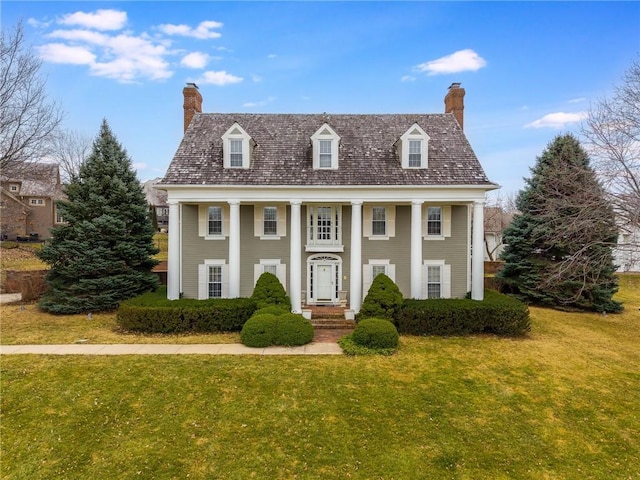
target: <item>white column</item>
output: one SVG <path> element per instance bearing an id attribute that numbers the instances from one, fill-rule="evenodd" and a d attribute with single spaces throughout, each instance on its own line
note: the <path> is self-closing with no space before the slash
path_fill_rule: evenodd
<path id="1" fill-rule="evenodd" d="M 229 235 L 228 239 L 229 243 L 229 298 L 236 298 L 240 296 L 240 202 L 237 200 L 229 200 L 230 210 Z"/>
<path id="2" fill-rule="evenodd" d="M 350 309 L 359 312 L 362 302 L 362 251 L 361 247 L 362 241 L 362 201 L 351 201 L 351 236 L 350 259 Z"/>
<path id="3" fill-rule="evenodd" d="M 180 231 L 181 227 L 180 216 L 180 204 L 176 201 L 170 200 L 169 205 L 168 234 L 168 251 L 167 274 L 167 298 L 171 300 L 179 299 L 180 294 L 180 237 L 181 239 Z"/>
<path id="4" fill-rule="evenodd" d="M 411 257 L 410 255 L 411 267 L 410 271 L 411 277 L 411 298 L 418 299 L 422 298 L 423 253 L 422 230 L 423 229 L 422 222 L 422 201 L 413 201 L 411 209 Z"/>
<path id="5" fill-rule="evenodd" d="M 484 215 L 484 202 L 478 201 L 473 203 L 472 247 L 472 273 L 471 271 L 472 283 L 471 298 L 474 300 L 483 300 L 484 296 L 484 253 L 483 249 L 484 223 L 483 219 Z"/>
<path id="6" fill-rule="evenodd" d="M 290 200 L 291 207 L 290 248 L 289 296 L 292 304 L 292 313 L 302 313 L 301 294 L 301 251 L 302 247 L 301 234 L 301 200 Z"/>

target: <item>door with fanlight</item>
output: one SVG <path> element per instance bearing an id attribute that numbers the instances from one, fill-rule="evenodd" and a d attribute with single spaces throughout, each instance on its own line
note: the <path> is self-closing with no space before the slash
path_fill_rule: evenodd
<path id="1" fill-rule="evenodd" d="M 312 304 L 319 304 L 334 305 L 338 303 L 339 299 L 339 292 L 341 289 L 342 262 L 340 257 L 336 255 L 315 255 L 308 258 L 307 266 L 308 275 L 307 290 L 308 296 L 307 303 Z"/>

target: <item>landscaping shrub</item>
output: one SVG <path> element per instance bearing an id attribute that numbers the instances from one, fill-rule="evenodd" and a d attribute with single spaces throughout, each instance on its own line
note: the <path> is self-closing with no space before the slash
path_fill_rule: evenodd
<path id="1" fill-rule="evenodd" d="M 503 335 L 522 335 L 530 330 L 530 324 L 529 311 L 526 305 L 515 299 L 491 290 L 486 290 L 484 301 L 476 301 L 469 299 L 448 299 L 406 300 L 396 319 L 396 323 L 399 332 L 406 334 L 421 335 L 459 335 L 479 333 L 493 333 Z"/>
<path id="2" fill-rule="evenodd" d="M 154 292 L 148 292 L 132 299 L 122 302 L 117 313 L 116 320 L 122 329 L 150 333 L 209 332 L 239 331 L 255 311 L 255 304 L 250 298 L 196 300 L 188 299 L 166 300 L 166 289 L 162 288 Z"/>
<path id="3" fill-rule="evenodd" d="M 267 347 L 273 344 L 276 326 L 277 316 L 270 314 L 263 314 L 253 316 L 245 323 L 241 331 L 241 342 L 245 345 L 250 347 L 261 348 Z"/>
<path id="4" fill-rule="evenodd" d="M 286 294 L 284 287 L 276 276 L 270 273 L 263 273 L 257 280 L 251 299 L 255 301 L 257 308 L 261 308 L 274 305 L 280 305 L 287 308 L 287 310 L 291 310 L 291 303 L 289 298 Z"/>
<path id="5" fill-rule="evenodd" d="M 379 274 L 374 279 L 364 300 L 359 313 L 356 317 L 358 323 L 361 319 L 368 318 L 379 318 L 394 319 L 402 307 L 403 301 L 402 294 L 396 284 L 385 274 Z"/>
<path id="6" fill-rule="evenodd" d="M 295 346 L 304 345 L 312 341 L 314 334 L 313 326 L 310 321 L 306 319 L 300 314 L 287 313 L 277 317 L 275 328 L 273 343 L 274 345 Z"/>
<path id="7" fill-rule="evenodd" d="M 253 315 L 265 314 L 280 315 L 290 313 L 290 309 L 289 309 L 283 305 L 274 305 L 270 306 L 264 307 L 255 311 Z"/>
<path id="8" fill-rule="evenodd" d="M 379 348 L 384 349 L 397 347 L 399 338 L 398 332 L 394 324 L 387 319 L 377 318 L 369 318 L 361 320 L 357 325 L 352 335 L 353 341 L 358 345 L 370 348 Z"/>

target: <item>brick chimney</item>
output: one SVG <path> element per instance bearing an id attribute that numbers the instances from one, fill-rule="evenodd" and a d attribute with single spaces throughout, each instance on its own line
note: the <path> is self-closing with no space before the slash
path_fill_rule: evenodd
<path id="1" fill-rule="evenodd" d="M 463 128 L 464 110 L 464 102 L 465 90 L 460 87 L 461 83 L 452 83 L 444 100 L 445 106 L 445 113 L 453 113 L 461 128 Z"/>
<path id="2" fill-rule="evenodd" d="M 202 97 L 195 83 L 187 83 L 186 87 L 183 88 L 184 104 L 183 103 L 184 113 L 184 131 L 186 131 L 193 117 L 197 113 L 202 113 Z"/>

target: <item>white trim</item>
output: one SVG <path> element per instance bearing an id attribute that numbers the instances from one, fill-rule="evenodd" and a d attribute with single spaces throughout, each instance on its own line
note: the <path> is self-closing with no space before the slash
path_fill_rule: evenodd
<path id="1" fill-rule="evenodd" d="M 223 167 L 231 169 L 246 169 L 250 167 L 251 159 L 251 150 L 254 143 L 249 134 L 236 122 L 222 135 L 223 145 Z M 231 166 L 231 140 L 240 140 L 242 147 L 242 166 Z"/>
<path id="2" fill-rule="evenodd" d="M 229 251 L 228 255 L 229 261 L 229 281 L 228 296 L 231 298 L 236 298 L 240 296 L 240 245 L 241 241 L 240 236 L 240 202 L 237 200 L 229 200 L 229 235 L 229 240 L 228 245 Z"/>
<path id="3" fill-rule="evenodd" d="M 30 198 L 29 201 L 29 205 L 34 206 L 45 206 L 46 204 L 46 200 L 43 198 Z"/>
<path id="4" fill-rule="evenodd" d="M 306 204 L 306 220 L 305 224 L 306 238 L 305 250 L 308 252 L 320 252 L 324 251 L 331 252 L 340 252 L 344 251 L 343 238 L 343 225 L 342 204 Z M 330 208 L 330 222 L 331 227 L 329 240 L 318 240 L 318 231 L 317 216 L 318 208 Z M 336 223 L 336 216 L 337 218 L 337 226 Z"/>
<path id="5" fill-rule="evenodd" d="M 343 261 L 341 257 L 337 255 L 324 253 L 326 254 L 316 254 L 312 255 L 307 258 L 307 304 L 317 304 L 317 285 L 312 284 L 312 280 L 311 269 L 320 264 L 327 264 L 331 266 L 332 285 L 332 296 L 328 301 L 330 304 L 339 305 L 339 291 L 343 289 L 342 282 L 342 267 Z M 313 280 L 317 280 L 317 276 Z"/>
<path id="6" fill-rule="evenodd" d="M 181 279 L 182 251 L 181 244 L 182 232 L 180 220 L 181 216 L 181 206 L 178 202 L 169 201 L 168 238 L 167 282 L 167 298 L 171 300 L 179 299 L 181 290 Z"/>
<path id="7" fill-rule="evenodd" d="M 369 259 L 367 263 L 362 265 L 362 280 L 363 284 L 362 293 L 363 300 L 367 295 L 374 278 L 373 273 L 373 267 L 378 266 L 385 266 L 384 274 L 388 276 L 392 281 L 396 282 L 396 273 L 395 264 L 390 264 L 390 259 Z"/>
<path id="8" fill-rule="evenodd" d="M 427 290 L 428 278 L 428 266 L 436 266 L 440 267 L 440 298 L 451 298 L 451 265 L 446 263 L 445 260 L 423 260 L 423 275 L 422 298 L 426 299 L 429 298 Z"/>
<path id="9" fill-rule="evenodd" d="M 313 169 L 337 169 L 339 164 L 338 153 L 339 155 L 339 143 L 341 138 L 326 122 L 311 136 L 313 156 Z M 320 141 L 331 141 L 331 167 L 320 167 Z"/>
<path id="10" fill-rule="evenodd" d="M 291 300 L 292 308 L 292 313 L 302 313 L 302 302 L 301 289 L 302 291 L 301 275 L 302 263 L 301 259 L 302 251 L 302 241 L 301 232 L 302 228 L 301 221 L 301 200 L 290 200 L 291 210 L 290 208 L 291 223 L 290 227 L 291 231 L 290 238 L 290 284 L 288 293 Z"/>
<path id="11" fill-rule="evenodd" d="M 476 201 L 473 206 L 472 233 L 472 281 L 471 298 L 474 300 L 484 300 L 484 202 Z"/>
<path id="12" fill-rule="evenodd" d="M 278 240 L 285 236 L 286 236 L 286 205 L 262 204 L 254 204 L 254 236 L 258 237 L 262 240 Z M 275 235 L 264 235 L 264 209 L 268 207 L 276 208 L 276 214 L 277 230 Z"/>
<path id="13" fill-rule="evenodd" d="M 421 200 L 413 200 L 411 207 L 411 215 L 410 246 L 411 250 L 410 257 L 411 298 L 417 299 L 421 298 L 423 269 L 422 266 L 423 254 L 422 229 L 424 223 L 422 219 L 423 211 L 423 205 Z"/>
<path id="14" fill-rule="evenodd" d="M 415 122 L 399 139 L 396 143 L 399 152 L 402 168 L 407 169 L 424 169 L 428 168 L 428 143 L 430 139 L 429 135 Z M 421 143 L 420 159 L 421 161 L 419 166 L 410 166 L 409 158 L 409 145 L 411 141 L 420 141 Z"/>
<path id="15" fill-rule="evenodd" d="M 422 234 L 425 240 L 442 240 L 451 237 L 451 224 L 452 212 L 451 205 L 441 205 L 425 204 L 423 214 L 424 220 L 422 228 Z M 428 234 L 428 212 L 429 208 L 440 208 L 440 234 Z"/>
<path id="16" fill-rule="evenodd" d="M 212 298 L 208 296 L 209 269 L 210 266 L 221 266 L 222 281 L 221 282 L 221 297 L 214 297 L 217 298 L 229 298 L 229 267 L 224 259 L 206 259 L 198 265 L 198 299 L 201 300 Z"/>
<path id="17" fill-rule="evenodd" d="M 206 240 L 223 240 L 229 236 L 229 231 L 230 211 L 228 202 L 224 204 L 222 203 L 216 204 L 208 203 L 198 204 L 198 235 Z M 222 215 L 222 231 L 221 235 L 209 235 L 208 230 L 208 213 L 209 207 L 220 207 Z"/>
<path id="18" fill-rule="evenodd" d="M 371 240 L 386 240 L 395 237 L 396 209 L 395 205 L 390 206 L 380 205 L 367 205 L 363 207 L 363 231 L 362 236 Z M 373 235 L 373 208 L 385 208 L 385 235 Z"/>
<path id="19" fill-rule="evenodd" d="M 276 272 L 275 274 L 278 278 L 280 282 L 286 290 L 286 264 L 282 264 L 280 259 L 260 259 L 258 264 L 254 264 L 254 286 L 258 279 L 265 271 L 265 266 L 276 266 Z"/>
<path id="20" fill-rule="evenodd" d="M 357 200 L 351 203 L 351 231 L 350 266 L 351 275 L 350 284 L 350 309 L 356 313 L 359 312 L 361 306 L 362 292 L 361 264 L 362 260 L 362 202 Z"/>

